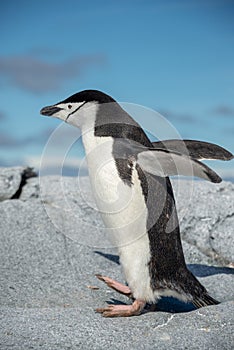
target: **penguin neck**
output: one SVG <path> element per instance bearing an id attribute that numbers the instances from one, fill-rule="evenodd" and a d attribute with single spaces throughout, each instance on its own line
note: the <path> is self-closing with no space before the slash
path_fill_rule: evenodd
<path id="1" fill-rule="evenodd" d="M 94 128 L 88 128 L 90 129 L 82 130 L 82 139 L 86 154 L 87 157 L 91 155 L 95 150 L 95 154 L 96 153 L 98 152 L 98 148 L 105 144 L 107 141 L 108 140 L 113 140 L 113 138 L 111 137 L 100 137 L 95 135 Z M 103 154 L 99 153 L 99 157 L 102 157 L 102 155 Z"/>
<path id="2" fill-rule="evenodd" d="M 103 158 L 104 154 L 102 154 L 106 147 L 112 148 L 109 141 L 113 144 L 115 138 L 123 138 L 123 128 L 128 129 L 128 123 L 132 123 L 135 124 L 135 122 L 130 116 L 129 119 L 126 112 L 115 102 L 112 103 L 96 104 L 87 109 L 85 118 L 83 119 L 81 127 L 82 139 L 83 143 L 86 153 L 87 158 L 96 152 L 96 156 Z"/>
<path id="3" fill-rule="evenodd" d="M 114 141 L 117 139 L 128 139 L 139 143 L 147 147 L 151 147 L 152 145 L 150 141 L 141 127 L 127 112 L 123 110 L 119 104 L 115 102 L 115 103 L 96 104 L 87 109 L 86 115 L 81 126 L 82 138 L 83 143 L 86 153 L 87 160 L 91 159 L 96 163 L 95 157 L 103 160 L 110 156 L 114 157 L 112 153 Z"/>
<path id="4" fill-rule="evenodd" d="M 101 163 L 109 162 L 112 157 L 112 153 L 114 138 L 110 136 L 96 136 L 95 133 L 96 118 L 89 118 L 89 122 L 82 126 L 81 130 L 82 134 L 82 140 L 86 155 L 86 159 L 88 164 L 89 169 L 93 169 L 92 171 L 99 168 Z"/>

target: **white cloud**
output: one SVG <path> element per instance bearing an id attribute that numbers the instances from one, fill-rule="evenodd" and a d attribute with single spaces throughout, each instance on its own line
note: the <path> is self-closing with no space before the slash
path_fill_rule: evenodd
<path id="1" fill-rule="evenodd" d="M 84 55 L 76 56 L 61 63 L 48 61 L 41 59 L 41 58 L 30 55 L 19 56 L 19 55 L 4 57 L 5 56 L 0 57 L 0 76 L 7 78 L 10 83 L 16 86 L 34 93 L 46 92 L 56 90 L 61 87 L 64 82 L 81 76 L 86 69 L 94 65 L 99 65 L 105 62 L 105 58 L 104 55 Z"/>

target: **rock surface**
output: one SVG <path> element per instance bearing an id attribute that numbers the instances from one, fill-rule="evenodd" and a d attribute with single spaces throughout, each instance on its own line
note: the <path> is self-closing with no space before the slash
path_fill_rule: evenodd
<path id="1" fill-rule="evenodd" d="M 12 168 L 0 168 L 0 201 L 13 198 L 18 197 L 17 192 L 20 192 L 22 187 L 25 183 L 28 178 L 36 176 L 36 175 L 31 168 L 26 167 L 16 167 Z"/>
<path id="2" fill-rule="evenodd" d="M 127 298 L 109 289 L 94 277 L 97 272 L 124 281 L 115 248 L 111 246 L 105 229 L 93 202 L 88 178 L 62 178 L 56 177 L 26 178 L 22 187 L 22 177 L 25 169 L 18 170 L 14 169 L 0 170 L 0 178 L 10 178 L 15 188 L 6 196 L 6 187 L 0 186 L 0 235 L 1 239 L 0 250 L 0 349 L 94 349 L 169 349 L 233 349 L 234 284 L 233 279 L 234 269 L 229 267 L 233 263 L 234 185 L 230 183 L 222 183 L 218 185 L 195 181 L 173 181 L 181 227 L 185 256 L 189 267 L 214 298 L 220 300 L 221 304 L 195 310 L 191 305 L 182 303 L 170 298 L 163 298 L 158 304 L 157 311 L 130 318 L 105 319 L 94 312 L 94 308 L 118 301 L 128 304 Z M 20 189 L 19 196 L 13 196 Z"/>

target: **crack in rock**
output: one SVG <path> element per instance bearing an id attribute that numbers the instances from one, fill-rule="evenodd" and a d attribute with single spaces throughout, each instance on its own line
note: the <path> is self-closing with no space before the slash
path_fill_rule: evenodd
<path id="1" fill-rule="evenodd" d="M 30 167 L 28 167 L 24 169 L 21 175 L 21 181 L 19 185 L 19 187 L 15 194 L 10 198 L 13 199 L 19 199 L 22 192 L 23 188 L 27 183 L 28 178 L 37 177 L 37 175 L 35 171 Z"/>
<path id="2" fill-rule="evenodd" d="M 154 329 L 158 329 L 166 327 L 176 315 L 174 314 L 172 315 L 166 320 L 167 321 L 162 324 L 160 324 L 155 327 L 154 328 Z"/>
<path id="3" fill-rule="evenodd" d="M 4 168 L 0 168 L 0 200 L 1 202 L 6 200 L 13 199 L 19 199 L 20 196 L 23 188 L 27 182 L 27 178 L 28 179 L 32 177 L 36 177 L 37 175 L 33 170 L 33 168 L 25 167 L 20 166 L 22 167 Z"/>

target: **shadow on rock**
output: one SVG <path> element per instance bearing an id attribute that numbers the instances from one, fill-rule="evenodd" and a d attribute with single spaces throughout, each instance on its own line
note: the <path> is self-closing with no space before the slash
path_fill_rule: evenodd
<path id="1" fill-rule="evenodd" d="M 151 312 L 158 312 L 177 313 L 183 313 L 192 311 L 196 310 L 196 307 L 191 303 L 186 303 L 178 300 L 172 297 L 163 297 L 156 303 L 158 304 L 147 304 L 145 308 L 144 313 Z M 109 305 L 126 305 L 130 303 L 125 303 L 119 300 L 112 298 L 111 299 L 111 300 L 105 302 Z"/>
<path id="2" fill-rule="evenodd" d="M 98 254 L 103 257 L 119 265 L 120 264 L 119 260 L 119 256 L 117 255 L 104 253 L 99 251 L 94 251 L 94 253 Z"/>
<path id="3" fill-rule="evenodd" d="M 219 274 L 234 274 L 234 269 L 232 268 L 225 267 L 211 266 L 206 265 L 202 264 L 187 264 L 188 268 L 192 273 L 198 277 L 204 277 Z"/>

